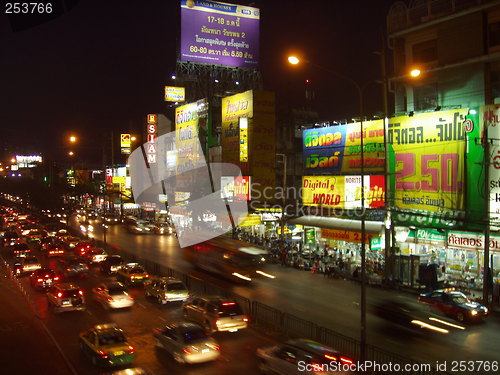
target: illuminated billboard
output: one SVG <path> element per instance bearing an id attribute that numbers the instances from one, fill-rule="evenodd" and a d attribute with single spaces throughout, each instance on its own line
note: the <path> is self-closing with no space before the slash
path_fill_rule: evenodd
<path id="1" fill-rule="evenodd" d="M 354 123 L 328 127 L 307 129 L 303 131 L 303 150 L 305 170 L 309 173 L 327 173 L 331 174 L 352 173 L 361 173 L 361 123 Z M 363 145 L 364 173 L 384 172 L 385 161 L 384 138 L 384 127 L 383 120 L 376 120 L 363 122 Z"/>
<path id="2" fill-rule="evenodd" d="M 200 0 L 181 0 L 181 27 L 180 60 L 201 63 L 214 64 L 235 67 L 243 67 L 252 68 L 257 67 L 259 54 L 259 24 L 260 12 L 258 8 L 212 1 Z"/>

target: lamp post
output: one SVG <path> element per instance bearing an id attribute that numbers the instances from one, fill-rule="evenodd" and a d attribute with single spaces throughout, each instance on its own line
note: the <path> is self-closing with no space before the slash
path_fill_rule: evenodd
<path id="1" fill-rule="evenodd" d="M 282 213 L 280 227 L 281 225 L 281 235 L 282 251 L 284 248 L 284 242 L 285 238 L 284 234 L 285 216 L 286 197 L 287 181 L 287 158 L 286 154 L 278 153 L 275 155 L 278 156 L 282 158 L 283 166 L 283 184 L 282 205 Z"/>
<path id="2" fill-rule="evenodd" d="M 361 311 L 360 316 L 360 360 L 363 362 L 366 358 L 366 312 L 367 308 L 366 301 L 366 245 L 365 241 L 366 233 L 365 223 L 366 219 L 365 204 L 364 179 L 364 157 L 363 122 L 364 111 L 363 94 L 364 91 L 367 86 L 374 81 L 370 81 L 362 85 L 353 79 L 349 77 L 317 64 L 311 62 L 307 60 L 302 60 L 305 62 L 339 78 L 349 82 L 355 87 L 358 96 L 360 123 L 360 146 L 361 176 L 361 281 L 360 307 Z M 295 56 L 290 56 L 287 61 L 291 64 L 296 65 L 301 62 L 299 58 Z"/>

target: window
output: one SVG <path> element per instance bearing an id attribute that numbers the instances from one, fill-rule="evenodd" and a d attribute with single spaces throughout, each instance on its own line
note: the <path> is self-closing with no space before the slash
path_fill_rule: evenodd
<path id="1" fill-rule="evenodd" d="M 438 105 L 438 93 L 436 84 L 430 84 L 432 85 L 427 85 L 414 88 L 414 111 L 420 111 L 424 110 L 435 109 Z"/>
<path id="2" fill-rule="evenodd" d="M 413 63 L 427 63 L 432 62 L 437 60 L 437 39 L 430 40 L 412 45 L 412 53 Z"/>
<path id="3" fill-rule="evenodd" d="M 491 47 L 500 46 L 500 22 L 493 22 L 495 23 L 490 23 L 488 26 L 488 46 Z"/>

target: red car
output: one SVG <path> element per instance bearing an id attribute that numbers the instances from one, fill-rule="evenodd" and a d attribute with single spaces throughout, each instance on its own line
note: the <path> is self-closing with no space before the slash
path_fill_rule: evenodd
<path id="1" fill-rule="evenodd" d="M 65 254 L 65 250 L 63 245 L 60 243 L 50 243 L 52 244 L 47 244 L 46 249 L 46 253 L 48 257 L 61 256 L 62 256 Z"/>
<path id="2" fill-rule="evenodd" d="M 459 291 L 452 289 L 443 289 L 421 294 L 419 295 L 418 302 L 430 304 L 432 308 L 448 316 L 452 317 L 461 322 L 468 321 L 481 320 L 488 315 L 488 308 L 476 302 L 469 299 L 466 295 Z"/>

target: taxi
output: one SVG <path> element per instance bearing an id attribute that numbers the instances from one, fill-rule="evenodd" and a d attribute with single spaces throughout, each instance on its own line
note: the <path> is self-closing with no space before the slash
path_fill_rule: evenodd
<path id="1" fill-rule="evenodd" d="M 452 288 L 446 288 L 448 289 L 433 290 L 435 291 L 420 294 L 418 301 L 422 303 L 428 304 L 434 309 L 461 322 L 468 321 L 481 320 L 487 316 L 489 312 L 487 307 L 469 299 L 465 294 Z"/>
<path id="2" fill-rule="evenodd" d="M 117 280 L 122 282 L 127 285 L 136 285 L 138 284 L 143 285 L 149 281 L 149 274 L 145 271 L 143 267 L 137 263 L 129 263 L 117 270 Z"/>
<path id="3" fill-rule="evenodd" d="M 122 330 L 118 328 L 116 324 L 112 323 L 95 325 L 93 328 L 80 334 L 80 349 L 91 361 L 93 365 L 100 367 L 111 367 L 124 365 L 132 363 L 135 357 L 135 353 L 134 349 L 128 342 Z"/>

